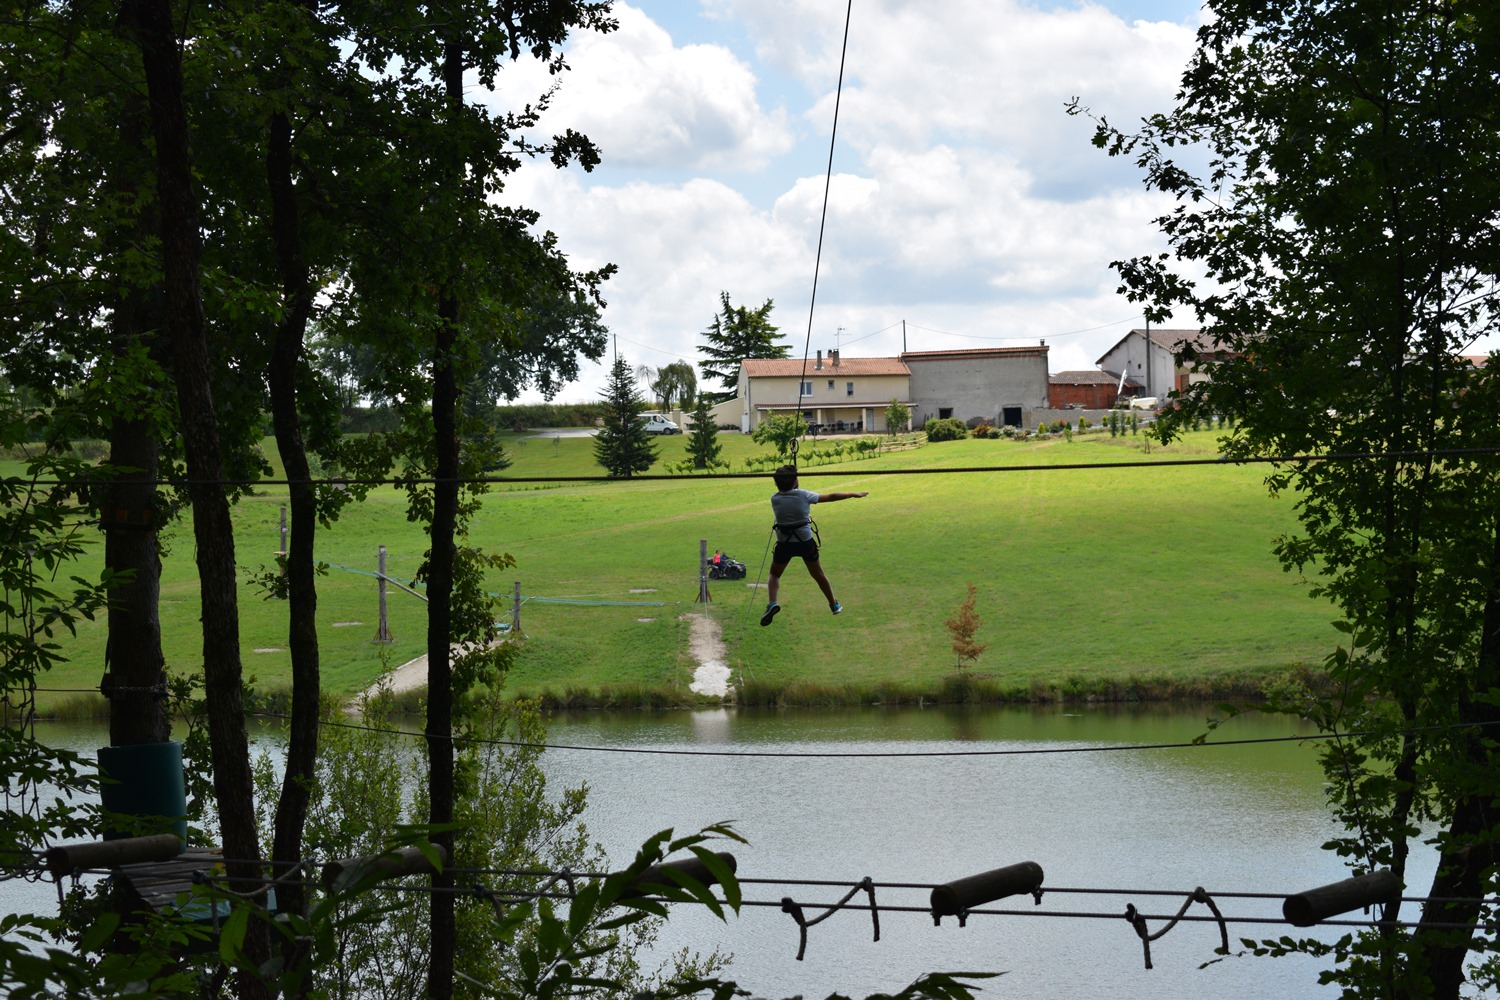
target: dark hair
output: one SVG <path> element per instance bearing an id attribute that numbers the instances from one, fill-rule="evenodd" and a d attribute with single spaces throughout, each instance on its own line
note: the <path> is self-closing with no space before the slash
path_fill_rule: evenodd
<path id="1" fill-rule="evenodd" d="M 773 474 L 775 483 L 779 491 L 789 490 L 796 486 L 798 478 L 798 471 L 796 466 L 788 464 L 777 469 Z"/>

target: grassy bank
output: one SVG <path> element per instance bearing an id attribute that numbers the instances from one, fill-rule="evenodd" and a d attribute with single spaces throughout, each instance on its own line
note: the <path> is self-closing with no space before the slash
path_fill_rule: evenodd
<path id="1" fill-rule="evenodd" d="M 1205 431 L 1170 449 L 1142 450 L 1143 439 L 1090 435 L 1024 443 L 1000 440 L 950 442 L 813 468 L 803 484 L 817 491 L 870 490 L 870 497 L 816 508 L 826 568 L 847 611 L 833 618 L 799 563 L 787 572 L 776 624 L 761 629 L 763 559 L 769 536 L 769 481 L 695 477 L 678 481 L 499 485 L 474 520 L 470 542 L 515 556 L 516 568 L 490 581 L 498 595 L 522 583 L 524 645 L 508 687 L 562 706 L 691 704 L 690 616 L 707 613 L 718 625 L 742 700 L 756 704 L 915 703 L 933 700 L 1033 700 L 1223 696 L 1248 691 L 1288 664 L 1319 663 L 1336 641 L 1329 612 L 1278 566 L 1269 551 L 1275 537 L 1295 527 L 1289 500 L 1268 498 L 1259 468 L 1191 467 L 1109 468 L 1120 461 L 1213 455 L 1213 435 Z M 404 496 L 383 488 L 318 535 L 318 557 L 330 567 L 319 581 L 319 626 L 325 688 L 349 695 L 424 650 L 425 604 L 399 591 L 389 597 L 392 644 L 376 646 L 376 549 L 385 544 L 391 576 L 411 579 L 427 546 L 422 529 L 406 520 Z M 167 530 L 161 618 L 169 667 L 184 672 L 202 664 L 190 525 L 181 521 Z M 247 581 L 240 595 L 245 668 L 261 691 L 289 686 L 284 604 L 263 598 Z M 513 477 L 594 475 L 591 438 L 512 438 Z M 269 487 L 236 508 L 238 561 L 246 577 L 273 562 L 284 491 Z M 64 641 L 71 661 L 42 681 L 49 689 L 93 686 L 103 669 L 103 621 Z M 972 582 L 978 586 L 984 653 L 961 677 L 944 626 Z M 713 583 L 711 605 L 694 604 L 699 538 L 746 561 L 749 579 Z M 886 476 L 873 472 L 953 469 L 987 465 L 1028 466 L 1024 471 Z M 726 450 L 737 465 L 761 450 L 741 435 L 725 435 Z M 680 462 L 685 440 L 662 439 L 662 462 Z M 64 696 L 41 694 L 40 703 L 59 707 Z"/>

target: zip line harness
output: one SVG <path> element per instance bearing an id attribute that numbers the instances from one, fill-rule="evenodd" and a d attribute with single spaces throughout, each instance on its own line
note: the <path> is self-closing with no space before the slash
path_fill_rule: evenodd
<path id="1" fill-rule="evenodd" d="M 815 521 L 809 517 L 801 521 L 788 524 L 773 523 L 772 528 L 776 535 L 777 540 L 782 542 L 795 540 L 794 533 L 805 527 L 811 527 L 814 541 L 821 549 L 821 541 L 819 532 Z"/>

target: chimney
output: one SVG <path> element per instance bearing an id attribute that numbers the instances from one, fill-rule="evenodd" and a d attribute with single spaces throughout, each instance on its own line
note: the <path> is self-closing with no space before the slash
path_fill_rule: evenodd
<path id="1" fill-rule="evenodd" d="M 840 362 L 838 349 L 830 350 L 831 361 L 832 359 L 832 365 L 835 369 L 839 367 Z"/>
<path id="2" fill-rule="evenodd" d="M 817 358 L 815 366 L 815 370 L 821 370 L 823 367 L 823 361 L 822 350 L 817 350 Z"/>

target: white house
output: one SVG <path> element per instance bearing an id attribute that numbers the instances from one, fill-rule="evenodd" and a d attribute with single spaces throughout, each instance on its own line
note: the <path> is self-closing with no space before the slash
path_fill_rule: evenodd
<path id="1" fill-rule="evenodd" d="M 799 413 L 821 433 L 885 432 L 884 412 L 893 400 L 911 405 L 909 390 L 910 371 L 901 360 L 893 358 L 841 358 L 838 350 L 832 350 L 826 360 L 821 350 L 814 359 L 743 359 L 737 396 L 742 430 L 750 432 L 775 413 Z"/>
<path id="2" fill-rule="evenodd" d="M 1117 379 L 1124 373 L 1128 382 L 1132 381 L 1138 385 L 1137 395 L 1158 397 L 1163 400 L 1174 390 L 1181 390 L 1193 383 L 1206 380 L 1209 376 L 1206 364 L 1232 355 L 1219 342 L 1199 329 L 1132 329 L 1096 362 L 1099 368 Z M 1178 354 L 1184 346 L 1190 348 L 1199 356 L 1197 362 L 1179 363 Z"/>

